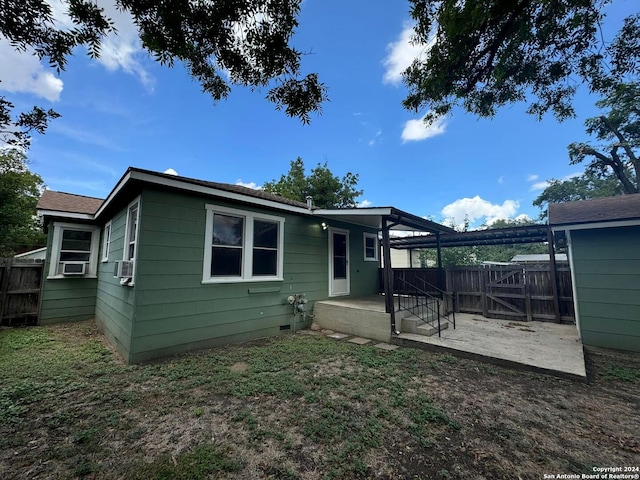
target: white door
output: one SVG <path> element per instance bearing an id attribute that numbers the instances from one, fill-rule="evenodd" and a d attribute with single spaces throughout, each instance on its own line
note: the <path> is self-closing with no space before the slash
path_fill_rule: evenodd
<path id="1" fill-rule="evenodd" d="M 329 296 L 349 295 L 350 291 L 349 258 L 349 232 L 345 230 L 329 229 Z"/>

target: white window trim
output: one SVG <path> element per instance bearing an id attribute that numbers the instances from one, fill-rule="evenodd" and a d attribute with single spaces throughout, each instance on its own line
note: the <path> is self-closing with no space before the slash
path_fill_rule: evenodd
<path id="1" fill-rule="evenodd" d="M 140 196 L 139 196 L 127 206 L 126 213 L 126 220 L 125 233 L 123 241 L 123 255 L 122 259 L 125 261 L 129 260 L 133 262 L 133 268 L 131 280 L 123 285 L 134 286 L 137 267 L 137 259 L 139 251 L 140 216 L 141 208 Z M 135 239 L 134 254 L 133 258 L 128 258 L 130 225 L 130 211 L 137 203 L 136 228 L 136 234 Z"/>
<path id="2" fill-rule="evenodd" d="M 202 284 L 258 282 L 283 281 L 284 249 L 284 228 L 285 218 L 251 211 L 224 207 L 216 205 L 205 204 L 206 218 Z M 211 266 L 211 254 L 213 238 L 213 213 L 226 214 L 244 218 L 243 243 L 243 255 L 241 277 L 214 277 L 210 276 Z M 277 274 L 273 276 L 252 276 L 253 248 L 253 220 L 264 220 L 278 223 L 278 241 Z"/>
<path id="3" fill-rule="evenodd" d="M 112 222 L 110 221 L 105 224 L 103 231 L 103 241 L 102 258 L 102 262 L 108 262 L 109 258 L 109 253 L 111 241 L 112 231 Z"/>
<path id="4" fill-rule="evenodd" d="M 59 222 L 53 222 L 53 234 L 51 250 L 51 258 L 50 260 L 48 280 L 55 279 L 72 278 L 67 275 L 58 274 L 57 271 L 60 255 L 60 251 L 62 244 L 62 234 L 64 230 L 70 230 L 87 231 L 92 232 L 91 248 L 90 252 L 88 272 L 84 275 L 79 275 L 75 278 L 97 278 L 97 263 L 99 252 L 99 246 L 100 228 L 96 226 Z"/>
<path id="5" fill-rule="evenodd" d="M 373 233 L 365 232 L 363 234 L 363 244 L 364 250 L 363 254 L 364 258 L 364 261 L 379 262 L 379 250 L 378 235 Z M 367 238 L 374 238 L 374 257 L 367 257 L 367 247 L 366 242 Z"/>

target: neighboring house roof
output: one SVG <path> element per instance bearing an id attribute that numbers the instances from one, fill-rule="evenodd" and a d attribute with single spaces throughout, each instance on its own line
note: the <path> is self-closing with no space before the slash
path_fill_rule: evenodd
<path id="1" fill-rule="evenodd" d="M 640 194 L 629 194 L 612 197 L 608 197 L 586 200 L 553 204 L 549 204 L 548 215 L 550 225 L 567 225 L 634 220 L 640 220 Z"/>
<path id="2" fill-rule="evenodd" d="M 511 260 L 511 262 L 522 263 L 540 263 L 549 262 L 550 257 L 549 254 L 520 254 L 514 256 Z M 567 254 L 555 254 L 555 258 L 556 262 L 567 262 Z"/>
<path id="3" fill-rule="evenodd" d="M 41 247 L 43 248 L 36 249 L 18 254 L 17 253 L 14 257 L 16 258 L 31 259 L 45 259 L 47 247 Z"/>
<path id="4" fill-rule="evenodd" d="M 95 214 L 104 201 L 103 199 L 49 190 L 45 190 L 37 205 L 37 209 L 42 211 L 71 213 L 92 215 Z"/>

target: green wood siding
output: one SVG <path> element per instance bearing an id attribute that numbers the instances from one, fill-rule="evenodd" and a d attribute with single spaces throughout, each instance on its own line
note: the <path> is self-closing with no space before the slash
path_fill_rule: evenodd
<path id="1" fill-rule="evenodd" d="M 574 272 L 576 287 L 581 335 L 584 344 L 625 350 L 640 351 L 640 226 L 571 231 L 571 236 Z"/>
<path id="2" fill-rule="evenodd" d="M 135 317 L 130 357 L 132 362 L 229 341 L 241 341 L 280 333 L 280 327 L 293 326 L 293 311 L 286 299 L 291 294 L 306 293 L 311 311 L 313 302 L 328 297 L 328 232 L 321 229 L 321 219 L 267 210 L 178 193 L 149 189 L 142 192 L 139 242 L 135 284 Z M 206 213 L 205 204 L 213 204 L 284 217 L 284 281 L 278 281 L 217 284 L 202 284 Z M 377 262 L 364 262 L 362 228 L 331 222 L 332 226 L 350 229 L 350 250 L 351 296 L 377 294 Z M 295 328 L 302 328 L 302 324 L 296 323 Z"/>
<path id="3" fill-rule="evenodd" d="M 49 273 L 51 254 L 49 253 L 44 265 L 39 322 L 42 325 L 85 320 L 93 318 L 96 304 L 96 292 L 97 280 L 86 278 L 68 278 L 46 279 Z M 51 252 L 54 228 L 52 224 L 49 228 L 47 244 L 47 251 Z"/>
<path id="4" fill-rule="evenodd" d="M 102 262 L 103 254 L 103 240 L 101 238 L 98 271 L 97 292 L 95 310 L 95 317 L 99 327 L 112 344 L 127 361 L 131 361 L 130 356 L 136 291 L 134 287 L 120 285 L 119 279 L 113 276 L 116 261 L 123 259 L 124 240 L 126 223 L 127 209 L 126 207 L 111 219 L 111 242 L 107 262 Z"/>

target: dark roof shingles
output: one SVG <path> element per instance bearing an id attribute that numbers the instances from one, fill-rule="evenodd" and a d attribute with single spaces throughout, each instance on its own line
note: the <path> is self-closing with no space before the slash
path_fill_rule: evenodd
<path id="1" fill-rule="evenodd" d="M 606 197 L 594 199 L 554 204 L 549 204 L 548 216 L 550 225 L 556 225 L 588 223 L 614 221 L 636 219 L 640 219 L 640 194 L 629 194 L 612 197 Z"/>
<path id="2" fill-rule="evenodd" d="M 69 213 L 94 214 L 102 204 L 104 200 L 102 199 L 60 192 L 49 190 L 45 190 L 37 205 L 37 209 L 64 212 Z"/>
<path id="3" fill-rule="evenodd" d="M 307 208 L 307 204 L 293 200 L 274 194 L 260 190 L 238 185 L 208 181 L 198 179 L 167 174 L 132 167 L 131 170 L 153 175 L 181 181 L 210 188 L 213 188 L 224 191 L 275 202 L 302 208 Z"/>

